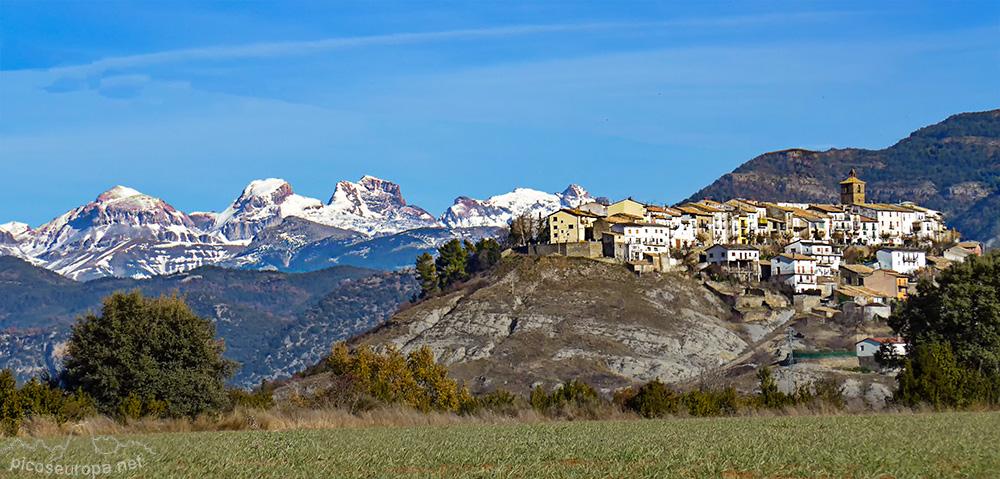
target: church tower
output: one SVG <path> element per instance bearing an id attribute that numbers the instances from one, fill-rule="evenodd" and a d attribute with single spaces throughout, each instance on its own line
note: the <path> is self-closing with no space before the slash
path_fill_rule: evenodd
<path id="1" fill-rule="evenodd" d="M 860 205 L 865 203 L 865 183 L 857 178 L 855 170 L 852 168 L 847 179 L 840 183 L 841 189 L 841 205 Z"/>

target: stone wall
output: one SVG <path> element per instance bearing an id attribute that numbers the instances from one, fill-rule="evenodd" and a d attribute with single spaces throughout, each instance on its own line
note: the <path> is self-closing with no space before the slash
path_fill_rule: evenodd
<path id="1" fill-rule="evenodd" d="M 518 249 L 519 253 L 530 255 L 538 255 L 542 256 L 555 255 L 596 258 L 603 257 L 602 243 L 589 241 L 585 242 L 561 243 L 530 245 Z"/>

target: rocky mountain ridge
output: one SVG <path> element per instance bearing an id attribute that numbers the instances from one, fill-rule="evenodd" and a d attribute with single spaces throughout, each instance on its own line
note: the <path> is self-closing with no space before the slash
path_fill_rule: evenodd
<path id="1" fill-rule="evenodd" d="M 182 213 L 164 201 L 118 185 L 89 203 L 68 212 L 34 230 L 22 223 L 13 222 L 0 226 L 0 255 L 13 256 L 81 281 L 107 276 L 144 277 L 182 272 L 208 263 L 240 268 L 304 271 L 341 264 L 397 270 L 412 265 L 412 258 L 455 238 L 474 240 L 500 234 L 512 217 L 525 213 L 546 215 L 562 207 L 572 207 L 593 199 L 585 190 L 573 184 L 562 193 L 549 194 L 523 188 L 483 201 L 462 197 L 439 219 L 404 200 L 399 185 L 367 175 L 355 183 L 341 180 L 327 203 L 295 194 L 290 184 L 280 179 L 253 180 L 222 213 L 206 212 Z M 467 210 L 460 207 L 467 204 L 479 206 Z"/>

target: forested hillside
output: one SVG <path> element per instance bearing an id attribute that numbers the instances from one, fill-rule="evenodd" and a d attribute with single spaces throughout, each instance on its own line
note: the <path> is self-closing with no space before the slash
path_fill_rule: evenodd
<path id="1" fill-rule="evenodd" d="M 184 295 L 195 314 L 216 320 L 218 336 L 226 341 L 226 357 L 244 363 L 234 382 L 249 384 L 277 374 L 288 374 L 318 359 L 336 341 L 367 330 L 390 316 L 400 304 L 411 298 L 418 289 L 411 273 L 385 272 L 347 266 L 340 266 L 302 274 L 203 267 L 184 273 L 139 280 L 109 277 L 82 283 L 70 280 L 12 257 L 0 257 L 0 304 L 4 305 L 0 323 L 0 367 L 10 367 L 23 375 L 37 374 L 55 367 L 60 353 L 60 343 L 65 340 L 77 316 L 90 311 L 99 312 L 102 298 L 116 291 L 142 290 L 147 296 L 176 293 Z"/>

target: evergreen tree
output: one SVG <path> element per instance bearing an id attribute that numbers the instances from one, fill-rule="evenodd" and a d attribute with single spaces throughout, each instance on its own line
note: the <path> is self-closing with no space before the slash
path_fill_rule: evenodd
<path id="1" fill-rule="evenodd" d="M 434 259 L 429 253 L 425 252 L 416 258 L 416 267 L 417 277 L 421 287 L 420 298 L 424 298 L 433 295 L 440 291 L 439 282 L 435 265 Z"/>
<path id="2" fill-rule="evenodd" d="M 500 244 L 494 238 L 484 238 L 477 242 L 475 246 L 475 255 L 469 258 L 469 272 L 472 273 L 487 271 L 500 261 L 502 256 Z"/>
<path id="3" fill-rule="evenodd" d="M 466 278 L 466 267 L 468 260 L 468 254 L 458 239 L 454 239 L 438 248 L 439 254 L 435 264 L 440 287 L 446 288 L 457 282 Z"/>
<path id="4" fill-rule="evenodd" d="M 142 397 L 150 410 L 154 404 L 164 403 L 163 413 L 172 417 L 189 416 L 220 410 L 227 401 L 223 381 L 234 373 L 236 363 L 222 358 L 224 343 L 215 340 L 215 328 L 208 319 L 204 319 L 191 312 L 182 297 L 145 298 L 139 290 L 129 293 L 117 292 L 104 299 L 101 315 L 89 314 L 77 320 L 69 342 L 63 379 L 68 388 L 83 390 L 95 400 L 100 411 L 107 414 L 116 414 L 133 399 Z"/>
<path id="5" fill-rule="evenodd" d="M 10 369 L 3 369 L 0 373 L 0 435 L 7 436 L 12 436 L 16 435 L 19 429 L 21 420 L 24 414 L 22 404 L 17 387 L 17 381 Z"/>

